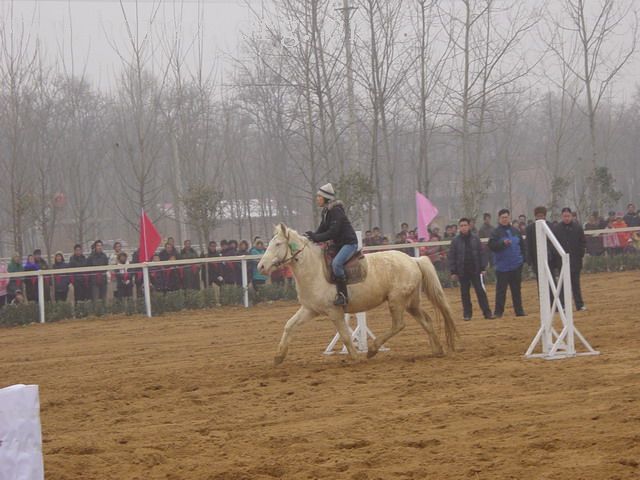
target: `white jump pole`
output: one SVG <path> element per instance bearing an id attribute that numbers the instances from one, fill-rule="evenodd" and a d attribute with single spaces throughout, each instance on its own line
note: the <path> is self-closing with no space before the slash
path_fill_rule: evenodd
<path id="1" fill-rule="evenodd" d="M 40 323 L 45 323 L 45 303 L 44 284 L 44 280 L 43 276 L 42 271 L 38 271 L 38 293 L 39 313 Z"/>
<path id="2" fill-rule="evenodd" d="M 143 269 L 143 285 L 145 301 L 146 311 L 147 317 L 152 318 L 151 303 L 150 287 L 148 266 L 144 264 Z"/>
<path id="3" fill-rule="evenodd" d="M 574 357 L 584 355 L 599 355 L 598 351 L 594 350 L 575 326 L 573 320 L 573 312 L 570 267 L 570 255 L 563 248 L 544 220 L 536 220 L 536 248 L 538 272 L 538 284 L 540 307 L 540 327 L 525 354 L 525 358 L 541 358 L 549 360 Z M 547 242 L 550 242 L 562 260 L 562 265 L 557 284 L 553 276 L 548 261 L 548 251 Z M 576 352 L 574 335 L 577 335 L 586 352 Z M 553 326 L 556 312 L 560 320 L 557 324 L 558 330 Z M 539 344 L 541 348 L 541 353 L 533 353 Z M 564 306 L 559 299 L 563 294 Z M 549 299 L 552 292 L 553 299 Z"/>
<path id="4" fill-rule="evenodd" d="M 244 307 L 249 309 L 249 297 L 248 284 L 248 280 L 247 261 L 243 259 L 241 262 L 242 274 L 243 299 Z"/>

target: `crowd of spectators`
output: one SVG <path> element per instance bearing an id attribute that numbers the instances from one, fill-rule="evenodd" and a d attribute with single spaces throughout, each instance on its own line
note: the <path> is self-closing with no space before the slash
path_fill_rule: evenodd
<path id="1" fill-rule="evenodd" d="M 114 242 L 112 253 L 106 254 L 102 240 L 97 240 L 92 244 L 90 253 L 85 256 L 81 244 L 76 244 L 71 255 L 67 260 L 62 252 L 56 252 L 51 265 L 42 257 L 41 249 L 37 249 L 23 260 L 19 254 L 14 255 L 8 265 L 0 262 L 0 273 L 13 273 L 43 270 L 61 270 L 61 272 L 44 276 L 45 301 L 68 301 L 72 289 L 74 302 L 120 299 L 143 295 L 143 269 L 127 266 L 132 263 L 138 263 L 139 254 L 137 250 L 130 255 L 123 250 L 121 242 Z M 225 261 L 216 263 L 155 266 L 149 268 L 149 283 L 153 292 L 162 293 L 183 290 L 199 290 L 207 286 L 242 285 L 242 270 L 240 261 Z M 206 253 L 200 254 L 192 247 L 190 240 L 185 240 L 181 249 L 176 248 L 174 238 L 169 237 L 161 250 L 154 253 L 151 261 L 155 262 L 218 257 L 231 257 L 262 254 L 266 249 L 262 238 L 256 237 L 251 247 L 248 241 L 224 240 L 218 245 L 216 241 L 209 241 Z M 0 278 L 0 305 L 13 304 L 38 301 L 38 279 L 34 276 L 21 278 Z M 289 267 L 278 268 L 269 277 L 257 271 L 257 261 L 248 261 L 248 280 L 256 290 L 269 282 L 280 285 L 293 285 L 293 276 Z M 122 268 L 105 272 L 64 273 L 64 269 L 122 264 Z"/>
<path id="2" fill-rule="evenodd" d="M 109 296 L 122 299 L 141 295 L 143 278 L 142 270 L 126 267 L 130 263 L 138 263 L 138 252 L 134 251 L 131 255 L 123 251 L 121 242 L 115 242 L 108 256 L 101 240 L 93 242 L 90 253 L 85 254 L 80 243 L 74 246 L 73 253 L 66 259 L 62 252 L 56 252 L 50 266 L 38 248 L 25 258 L 16 253 L 8 264 L 0 263 L 0 274 L 53 269 L 58 270 L 91 266 L 122 265 L 122 269 L 109 272 L 57 274 L 45 276 L 45 301 L 66 301 L 73 285 L 73 301 L 107 300 Z M 227 261 L 218 263 L 158 266 L 149 268 L 150 285 L 153 291 L 162 293 L 180 290 L 198 290 L 209 286 L 242 285 L 242 270 L 240 261 Z M 209 241 L 205 254 L 199 254 L 187 239 L 179 250 L 173 238 L 169 237 L 161 250 L 155 253 L 152 260 L 157 262 L 186 259 L 259 255 L 265 251 L 265 244 L 260 237 L 254 237 L 252 244 L 245 240 Z M 586 253 L 592 256 L 615 255 L 640 251 L 640 232 L 616 232 L 608 234 L 586 237 Z M 399 245 L 398 249 L 414 257 L 416 249 L 409 244 L 427 240 L 418 237 L 417 229 L 410 229 L 406 221 L 395 235 L 385 235 L 378 226 L 366 231 L 363 240 L 363 245 L 369 247 Z M 0 305 L 38 300 L 37 277 L 0 279 Z M 594 211 L 583 225 L 584 230 L 615 229 L 640 226 L 640 216 L 634 204 L 630 203 L 625 213 L 610 211 L 605 219 Z M 249 283 L 256 289 L 267 283 L 292 285 L 293 277 L 289 267 L 278 269 L 268 277 L 257 270 L 255 261 L 249 261 Z M 419 248 L 419 255 L 429 257 L 439 271 L 447 271 L 449 245 L 444 243 Z M 438 226 L 429 227 L 429 242 L 451 241 L 459 234 L 457 222 L 447 224 L 442 232 Z M 469 219 L 469 230 L 482 239 L 489 239 L 496 228 L 490 213 L 484 213 L 482 223 L 478 228 L 473 219 Z M 525 236 L 527 229 L 535 221 L 522 214 L 511 222 L 511 226 Z M 550 222 L 552 228 L 559 223 Z M 574 211 L 574 220 L 579 221 Z"/>

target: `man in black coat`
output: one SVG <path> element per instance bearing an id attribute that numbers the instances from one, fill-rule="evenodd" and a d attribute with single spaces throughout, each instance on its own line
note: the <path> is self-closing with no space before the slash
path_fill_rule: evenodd
<path id="1" fill-rule="evenodd" d="M 459 281 L 463 308 L 463 316 L 465 321 L 471 320 L 472 314 L 472 305 L 470 295 L 470 288 L 473 284 L 480 307 L 486 319 L 495 319 L 491 311 L 482 279 L 486 269 L 488 260 L 486 252 L 483 248 L 479 237 L 470 231 L 470 220 L 462 217 L 459 221 L 459 233 L 452 241 L 448 255 L 449 266 L 452 279 Z"/>
<path id="2" fill-rule="evenodd" d="M 627 206 L 627 212 L 623 218 L 628 227 L 635 227 L 640 226 L 640 219 L 636 210 L 635 204 L 629 203 Z"/>
<path id="3" fill-rule="evenodd" d="M 536 223 L 534 222 L 526 226 L 526 232 L 525 230 L 526 256 L 527 262 L 530 267 L 536 276 L 538 278 L 537 250 L 536 227 Z M 547 243 L 547 260 L 552 274 L 557 266 L 557 256 L 555 253 L 555 249 L 549 240 Z M 535 220 L 546 220 L 547 210 L 545 206 L 539 206 L 534 209 L 534 214 Z M 553 231 L 553 224 L 547 220 L 546 223 L 550 230 Z"/>
<path id="4" fill-rule="evenodd" d="M 107 284 L 106 273 L 98 272 L 90 272 L 91 283 L 91 292 L 93 301 L 99 300 L 106 301 Z M 93 246 L 92 252 L 87 259 L 87 266 L 106 266 L 109 262 L 107 255 L 103 252 L 103 244 L 101 240 L 96 240 Z"/>
<path id="5" fill-rule="evenodd" d="M 563 248 L 569 255 L 572 293 L 577 310 L 586 310 L 581 292 L 580 277 L 581 270 L 586 247 L 586 239 L 583 229 L 578 223 L 573 220 L 571 208 L 566 207 L 562 209 L 562 221 L 554 227 L 553 233 L 556 237 Z"/>
<path id="6" fill-rule="evenodd" d="M 90 299 L 90 293 L 89 274 L 83 273 L 76 273 L 71 276 L 74 292 L 74 302 L 85 301 Z M 69 257 L 68 268 L 81 268 L 87 266 L 87 259 L 82 251 L 82 247 L 79 243 L 74 246 L 74 253 Z"/>
<path id="7" fill-rule="evenodd" d="M 342 202 L 337 201 L 333 186 L 329 183 L 320 188 L 315 199 L 319 207 L 323 207 L 321 224 L 315 232 L 307 231 L 306 235 L 314 242 L 322 242 L 333 241 L 338 251 L 332 262 L 332 268 L 336 280 L 337 294 L 334 304 L 338 306 L 346 306 L 348 302 L 347 282 L 344 267 L 345 263 L 358 251 L 358 240 L 355 232 L 345 213 Z"/>

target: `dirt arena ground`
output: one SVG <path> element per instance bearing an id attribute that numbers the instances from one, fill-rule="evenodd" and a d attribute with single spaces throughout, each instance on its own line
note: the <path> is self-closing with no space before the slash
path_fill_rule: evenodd
<path id="1" fill-rule="evenodd" d="M 576 325 L 602 355 L 558 361 L 526 360 L 521 357 L 539 327 L 533 282 L 525 283 L 526 319 L 507 315 L 502 320 L 459 322 L 460 351 L 441 359 L 430 356 L 426 337 L 409 317 L 407 329 L 389 342 L 390 350 L 369 361 L 349 362 L 342 356 L 324 356 L 320 354 L 334 333 L 328 320 L 317 320 L 299 329 L 284 365 L 274 369 L 271 362 L 285 321 L 296 309 L 293 303 L 186 313 L 158 318 L 114 318 L 0 329 L 0 387 L 16 383 L 39 383 L 46 473 L 48 480 L 192 479 L 196 480 L 295 479 L 585 479 L 640 479 L 640 365 L 638 315 L 639 272 L 584 276 L 584 291 L 589 311 L 576 314 Z M 380 308 L 368 315 L 374 333 L 388 327 L 387 312 Z M 457 316 L 461 314 L 456 290 L 447 290 Z"/>

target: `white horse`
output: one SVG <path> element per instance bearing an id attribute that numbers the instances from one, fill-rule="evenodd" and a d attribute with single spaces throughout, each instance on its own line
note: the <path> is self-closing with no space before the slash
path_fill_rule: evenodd
<path id="1" fill-rule="evenodd" d="M 403 315 L 406 309 L 427 332 L 433 353 L 437 355 L 443 355 L 443 348 L 433 327 L 431 316 L 420 307 L 421 291 L 425 293 L 443 320 L 448 347 L 453 350 L 457 333 L 450 308 L 439 281 L 436 271 L 428 257 L 413 258 L 401 252 L 391 251 L 367 254 L 368 273 L 365 281 L 349 286 L 349 303 L 346 308 L 334 306 L 335 287 L 327 282 L 324 273 L 324 255 L 321 248 L 294 230 L 282 224 L 275 227 L 274 235 L 257 267 L 263 274 L 285 264 L 290 264 L 296 281 L 298 296 L 301 307 L 287 322 L 275 358 L 275 365 L 280 364 L 286 356 L 292 331 L 300 324 L 321 315 L 326 315 L 332 320 L 352 359 L 356 358 L 357 353 L 344 320 L 344 313 L 362 312 L 375 308 L 387 300 L 392 318 L 391 329 L 378 337 L 368 351 L 368 357 L 374 356 L 381 346 L 405 327 Z"/>

